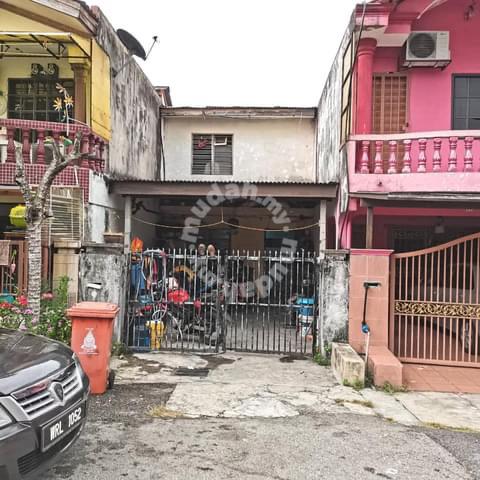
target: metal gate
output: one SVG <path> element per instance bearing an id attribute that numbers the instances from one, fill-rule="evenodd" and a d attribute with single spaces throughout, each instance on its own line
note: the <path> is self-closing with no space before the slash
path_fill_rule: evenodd
<path id="1" fill-rule="evenodd" d="M 435 247 L 418 251 L 393 255 L 391 267 L 390 338 L 390 349 L 404 362 L 426 363 L 480 367 L 479 345 L 480 341 L 480 291 L 479 287 L 480 275 L 480 233 L 472 235 Z"/>
<path id="2" fill-rule="evenodd" d="M 27 287 L 27 243 L 23 240 L 10 240 L 8 243 L 8 257 L 6 265 L 0 265 L 0 296 L 4 298 L 23 293 Z"/>
<path id="3" fill-rule="evenodd" d="M 131 256 L 130 281 L 126 335 L 127 345 L 134 350 L 183 350 L 213 352 L 229 350 L 272 353 L 311 353 L 314 347 L 317 333 L 316 322 L 318 315 L 318 272 L 316 256 L 312 253 L 296 252 L 219 253 L 214 256 L 199 256 L 196 252 L 178 251 L 149 250 Z"/>

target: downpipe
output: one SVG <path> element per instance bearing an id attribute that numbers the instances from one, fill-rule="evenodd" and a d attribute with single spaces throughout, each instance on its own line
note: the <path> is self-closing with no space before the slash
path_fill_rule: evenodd
<path id="1" fill-rule="evenodd" d="M 368 363 L 368 359 L 370 339 L 370 329 L 368 324 L 366 320 L 366 313 L 368 297 L 368 293 L 370 288 L 376 288 L 382 285 L 377 281 L 368 281 L 368 280 L 363 283 L 364 289 L 364 297 L 363 314 L 361 327 L 362 331 L 366 336 L 365 341 L 365 366 L 367 369 Z"/>

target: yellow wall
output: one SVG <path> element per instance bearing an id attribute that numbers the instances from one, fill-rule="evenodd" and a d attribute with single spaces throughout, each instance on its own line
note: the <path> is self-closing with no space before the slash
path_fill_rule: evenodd
<path id="1" fill-rule="evenodd" d="M 82 37 L 74 34 L 74 38 L 91 57 L 91 66 L 90 75 L 87 79 L 87 90 L 86 94 L 87 106 L 87 123 L 91 125 L 93 131 L 106 139 L 110 139 L 111 120 L 110 105 L 110 65 L 109 58 L 96 42 L 87 37 Z M 59 67 L 59 77 L 64 78 L 74 78 L 70 63 L 82 61 L 78 59 L 65 59 L 57 60 L 53 58 L 0 58 L 0 91 L 7 95 L 8 78 L 30 78 L 30 64 L 39 62 L 45 69 L 48 63 L 56 63 Z M 28 31 L 35 32 L 60 32 L 60 30 L 12 13 L 0 8 L 0 30 L 16 32 Z M 62 14 L 52 10 L 52 16 L 58 23 L 62 18 Z M 79 48 L 73 46 L 70 50 L 72 54 L 78 54 L 74 51 Z M 68 32 L 68 24 L 63 31 Z M 2 116 L 7 116 L 6 111 Z"/>
<path id="2" fill-rule="evenodd" d="M 94 132 L 109 140 L 111 136 L 110 94 L 110 63 L 109 58 L 94 40 L 92 43 L 92 57 L 91 80 L 91 125 Z"/>
<path id="3" fill-rule="evenodd" d="M 2 91 L 5 97 L 8 93 L 8 78 L 30 78 L 31 63 L 39 63 L 46 69 L 48 63 L 56 63 L 59 67 L 59 74 L 60 78 L 73 78 L 73 72 L 68 61 L 64 59 L 59 60 L 46 58 L 35 59 L 35 58 L 4 58 L 0 60 L 0 91 Z M 0 116 L 1 117 L 7 117 L 7 111 Z M 74 92 L 68 92 L 73 96 Z"/>

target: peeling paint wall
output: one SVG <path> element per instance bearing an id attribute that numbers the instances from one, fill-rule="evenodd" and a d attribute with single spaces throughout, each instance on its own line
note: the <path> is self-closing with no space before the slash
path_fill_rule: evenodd
<path id="1" fill-rule="evenodd" d="M 96 301 L 113 303 L 119 305 L 120 311 L 117 317 L 114 327 L 114 338 L 117 342 L 121 337 L 121 331 L 125 312 L 126 298 L 125 298 L 127 275 L 126 260 L 121 249 L 115 249 L 106 245 L 101 245 L 93 247 L 87 247 L 85 251 L 80 256 L 79 279 L 79 301 Z"/>
<path id="2" fill-rule="evenodd" d="M 111 124 L 112 134 L 109 150 L 109 173 L 114 178 L 122 178 L 146 180 L 160 180 L 160 160 L 161 146 L 159 109 L 161 104 L 160 98 L 135 59 L 131 58 L 123 44 L 119 40 L 115 31 L 103 14 L 99 13 L 99 23 L 96 40 L 109 57 L 112 70 L 111 77 Z M 114 77 L 115 70 L 119 73 Z"/>
<path id="3" fill-rule="evenodd" d="M 353 31 L 353 18 L 343 38 L 327 79 L 318 105 L 318 137 L 317 141 L 318 163 L 318 178 L 320 183 L 331 183 L 339 182 L 342 169 L 341 165 L 342 161 L 341 144 L 341 113 L 342 91 L 342 68 L 343 56 Z"/>
<path id="4" fill-rule="evenodd" d="M 124 199 L 117 195 L 113 195 L 109 193 L 105 177 L 94 172 L 90 171 L 90 179 L 89 202 L 85 209 L 85 227 L 84 242 L 104 243 L 104 232 L 123 233 L 124 215 Z"/>
<path id="5" fill-rule="evenodd" d="M 315 183 L 315 119 L 241 119 L 219 118 L 212 119 L 186 118 L 170 118 L 164 118 L 165 128 L 165 146 L 166 180 L 189 180 L 204 181 L 225 180 L 267 182 L 301 182 Z M 233 176 L 191 175 L 192 153 L 192 136 L 195 133 L 233 134 Z"/>
<path id="6" fill-rule="evenodd" d="M 346 252 L 328 252 L 320 265 L 320 309 L 321 329 L 324 345 L 327 345 L 334 341 L 348 341 L 348 296 L 349 266 Z"/>

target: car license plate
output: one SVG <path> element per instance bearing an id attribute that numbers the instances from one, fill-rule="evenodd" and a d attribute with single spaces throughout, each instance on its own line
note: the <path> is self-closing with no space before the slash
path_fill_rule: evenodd
<path id="1" fill-rule="evenodd" d="M 53 445 L 59 441 L 80 425 L 85 416 L 86 410 L 86 403 L 83 402 L 55 419 L 43 427 L 41 432 L 42 438 L 42 451 L 48 450 Z"/>

